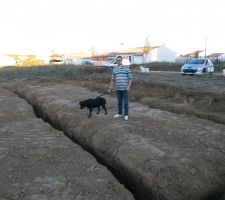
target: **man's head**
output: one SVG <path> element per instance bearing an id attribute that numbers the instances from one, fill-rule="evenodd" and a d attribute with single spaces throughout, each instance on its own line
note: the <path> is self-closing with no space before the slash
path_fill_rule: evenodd
<path id="1" fill-rule="evenodd" d="M 117 56 L 116 60 L 118 65 L 122 65 L 122 56 Z"/>

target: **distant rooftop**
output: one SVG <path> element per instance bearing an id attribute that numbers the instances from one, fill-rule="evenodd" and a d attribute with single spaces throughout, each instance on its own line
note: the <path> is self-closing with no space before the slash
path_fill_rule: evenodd
<path id="1" fill-rule="evenodd" d="M 213 53 L 207 56 L 212 57 L 220 57 L 218 56 L 225 54 L 223 53 Z"/>

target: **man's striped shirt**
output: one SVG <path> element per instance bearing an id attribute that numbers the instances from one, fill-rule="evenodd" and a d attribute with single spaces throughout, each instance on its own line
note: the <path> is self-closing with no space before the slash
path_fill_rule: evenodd
<path id="1" fill-rule="evenodd" d="M 112 80 L 115 84 L 116 88 L 116 90 L 126 90 L 128 85 L 129 80 L 132 80 L 132 75 L 130 71 L 129 67 L 125 66 L 120 67 L 116 66 L 118 67 L 114 67 L 112 74 Z"/>

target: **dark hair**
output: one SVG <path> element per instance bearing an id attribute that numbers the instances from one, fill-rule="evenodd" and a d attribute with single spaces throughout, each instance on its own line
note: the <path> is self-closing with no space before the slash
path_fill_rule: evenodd
<path id="1" fill-rule="evenodd" d="M 116 59 L 120 58 L 122 60 L 123 59 L 122 56 L 117 56 Z"/>

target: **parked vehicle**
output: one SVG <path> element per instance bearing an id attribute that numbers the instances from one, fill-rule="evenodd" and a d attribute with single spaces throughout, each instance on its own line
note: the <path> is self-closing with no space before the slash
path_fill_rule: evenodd
<path id="1" fill-rule="evenodd" d="M 207 72 L 213 75 L 214 69 L 213 63 L 209 60 L 211 59 L 205 58 L 193 58 L 191 59 L 181 67 L 181 74 L 184 75 L 192 75 L 196 74 L 199 75 Z"/>
<path id="2" fill-rule="evenodd" d="M 83 62 L 82 60 L 80 64 L 82 65 L 86 65 L 93 66 L 93 62 L 92 62 L 88 60 L 83 60 Z"/>
<path id="3" fill-rule="evenodd" d="M 103 64 L 104 67 L 108 67 L 112 68 L 116 66 L 117 64 L 116 58 L 114 58 L 107 61 L 107 62 Z M 122 61 L 124 66 L 130 66 L 131 63 L 130 63 L 129 59 L 123 59 Z"/>
<path id="4" fill-rule="evenodd" d="M 93 66 L 94 64 L 92 60 L 88 59 L 80 59 L 82 60 L 78 60 L 76 63 L 76 65 L 80 65 Z"/>
<path id="5" fill-rule="evenodd" d="M 116 58 L 114 58 L 107 61 L 107 62 L 103 64 L 104 67 L 108 67 L 112 68 L 117 65 L 117 63 Z"/>
<path id="6" fill-rule="evenodd" d="M 75 63 L 75 61 L 73 60 L 74 59 L 68 58 L 64 60 L 64 64 L 69 65 L 74 65 Z"/>
<path id="7" fill-rule="evenodd" d="M 60 64 L 58 65 L 63 64 L 64 64 L 64 59 L 63 61 L 62 55 L 56 53 L 52 54 L 49 58 L 49 64 Z"/>

